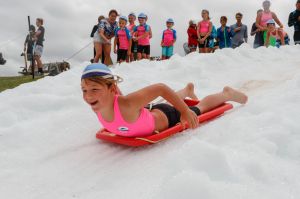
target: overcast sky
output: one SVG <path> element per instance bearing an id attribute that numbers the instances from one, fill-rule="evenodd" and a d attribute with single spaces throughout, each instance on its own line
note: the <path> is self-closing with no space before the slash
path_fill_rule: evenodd
<path id="1" fill-rule="evenodd" d="M 228 25 L 235 23 L 235 13 L 240 12 L 244 14 L 243 22 L 251 29 L 252 24 L 255 20 L 256 12 L 262 6 L 262 0 L 253 0 L 249 1 L 239 0 L 163 0 L 146 0 L 142 1 L 138 0 L 110 0 L 106 1 L 100 0 L 67 0 L 63 1 L 59 0 L 0 0 L 0 23 L 1 27 L 0 36 L 0 52 L 2 52 L 7 60 L 5 67 L 18 67 L 23 65 L 23 59 L 20 55 L 23 49 L 23 44 L 28 30 L 27 15 L 31 15 L 31 20 L 34 24 L 36 18 L 40 17 L 44 19 L 45 34 L 44 53 L 42 59 L 44 62 L 65 60 L 88 43 L 92 41 L 89 35 L 93 26 L 97 21 L 98 15 L 107 15 L 110 9 L 115 9 L 124 16 L 131 12 L 139 13 L 143 12 L 147 14 L 149 18 L 148 23 L 152 28 L 153 32 L 153 38 L 151 41 L 151 56 L 158 56 L 161 54 L 160 41 L 162 32 L 165 28 L 165 22 L 167 18 L 173 18 L 175 22 L 174 30 L 177 29 L 178 38 L 174 52 L 183 55 L 182 44 L 187 41 L 187 36 L 186 32 L 189 20 L 194 19 L 199 20 L 201 17 L 201 9 L 208 9 L 213 22 L 218 28 L 220 25 L 219 20 L 220 16 L 224 15 L 228 17 Z M 288 14 L 295 9 L 295 4 L 296 0 L 271 0 L 272 3 L 271 10 L 275 12 L 284 25 L 287 32 L 292 36 L 293 30 L 287 26 Z M 92 43 L 89 47 L 69 61 L 72 63 L 81 63 L 92 58 Z M 249 40 L 252 44 L 253 37 Z"/>

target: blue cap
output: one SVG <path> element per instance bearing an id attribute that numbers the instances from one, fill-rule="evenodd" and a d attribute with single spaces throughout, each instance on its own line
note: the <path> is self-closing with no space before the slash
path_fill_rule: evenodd
<path id="1" fill-rule="evenodd" d="M 138 18 L 142 18 L 146 19 L 147 17 L 147 15 L 143 13 L 140 13 L 138 16 Z"/>
<path id="2" fill-rule="evenodd" d="M 170 18 L 165 22 L 168 23 L 173 23 L 174 25 L 174 20 L 171 18 Z"/>
<path id="3" fill-rule="evenodd" d="M 94 77 L 96 76 L 101 77 L 105 79 L 112 78 L 114 77 L 111 71 L 105 64 L 99 63 L 95 63 L 87 66 L 86 67 L 83 72 L 82 75 L 81 79 L 84 79 L 90 77 Z"/>
<path id="4" fill-rule="evenodd" d="M 132 16 L 136 17 L 135 13 L 133 12 L 131 12 L 131 14 L 130 12 L 128 16 Z"/>
<path id="5" fill-rule="evenodd" d="M 267 24 L 275 24 L 275 23 L 274 19 L 271 19 L 267 21 Z"/>
<path id="6" fill-rule="evenodd" d="M 125 20 L 127 22 L 128 21 L 126 16 L 120 16 L 119 19 Z"/>

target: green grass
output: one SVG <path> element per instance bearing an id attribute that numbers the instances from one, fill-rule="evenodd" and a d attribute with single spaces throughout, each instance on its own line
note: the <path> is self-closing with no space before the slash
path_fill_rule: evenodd
<path id="1" fill-rule="evenodd" d="M 22 76 L 6 77 L 0 77 L 0 92 L 1 92 L 7 89 L 11 89 L 16 87 L 22 84 L 34 81 L 40 79 L 42 77 L 35 77 L 35 78 L 33 81 L 32 76 L 28 75 L 26 76 Z"/>

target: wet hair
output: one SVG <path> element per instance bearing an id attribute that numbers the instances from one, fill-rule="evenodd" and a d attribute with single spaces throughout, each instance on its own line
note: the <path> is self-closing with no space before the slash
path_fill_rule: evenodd
<path id="1" fill-rule="evenodd" d="M 40 18 L 35 19 L 41 23 L 41 25 L 43 25 L 43 20 L 44 19 Z"/>
<path id="2" fill-rule="evenodd" d="M 117 15 L 115 16 L 119 16 L 118 12 L 116 11 L 118 10 L 113 9 L 109 11 L 109 16 L 114 13 Z"/>
<path id="3" fill-rule="evenodd" d="M 88 80 L 104 86 L 106 85 L 109 89 L 112 85 L 116 85 L 117 84 L 117 80 L 116 80 L 112 78 L 108 78 L 110 79 L 103 78 L 99 76 L 92 76 L 94 77 L 90 77 L 82 79 L 82 82 L 83 80 L 86 84 L 87 83 L 86 80 Z"/>
<path id="4" fill-rule="evenodd" d="M 243 16 L 243 14 L 239 12 L 235 14 L 237 15 L 236 16 L 244 17 Z"/>
<path id="5" fill-rule="evenodd" d="M 223 20 L 227 22 L 227 20 L 228 20 L 226 16 L 221 16 L 220 19 L 220 21 Z"/>
<path id="6" fill-rule="evenodd" d="M 206 9 L 203 9 L 201 13 L 206 12 L 208 14 L 208 18 L 210 21 L 209 13 L 210 12 Z"/>
<path id="7" fill-rule="evenodd" d="M 98 20 L 99 24 L 101 20 L 106 18 L 102 15 L 101 14 L 98 18 Z"/>
<path id="8" fill-rule="evenodd" d="M 263 12 L 263 9 L 259 9 L 258 11 L 257 9 L 257 15 L 259 12 Z"/>

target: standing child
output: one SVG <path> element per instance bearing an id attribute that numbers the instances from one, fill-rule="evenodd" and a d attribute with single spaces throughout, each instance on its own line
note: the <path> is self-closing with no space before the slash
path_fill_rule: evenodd
<path id="1" fill-rule="evenodd" d="M 189 27 L 187 31 L 188 37 L 188 42 L 189 52 L 195 52 L 197 50 L 198 40 L 197 28 L 196 21 L 194 20 L 190 20 L 189 23 Z"/>
<path id="2" fill-rule="evenodd" d="M 138 17 L 139 25 L 134 28 L 134 35 L 133 40 L 138 42 L 137 59 L 137 60 L 141 60 L 143 58 L 150 59 L 150 26 L 146 24 L 146 21 L 147 17 L 144 13 L 140 13 Z M 141 55 L 145 54 L 144 55 L 144 56 Z"/>
<path id="3" fill-rule="evenodd" d="M 173 19 L 169 18 L 166 22 L 167 29 L 163 31 L 161 44 L 162 50 L 162 60 L 169 59 L 173 54 L 174 43 L 176 42 L 176 38 L 177 38 L 176 34 L 176 30 L 172 29 L 174 23 Z"/>
<path id="4" fill-rule="evenodd" d="M 220 49 L 227 48 L 231 48 L 232 46 L 231 39 L 233 35 L 230 27 L 225 25 L 227 24 L 227 18 L 226 16 L 222 16 L 220 19 L 221 27 L 217 29 L 217 38 L 219 42 L 219 47 Z"/>
<path id="5" fill-rule="evenodd" d="M 278 47 L 278 48 L 282 45 L 289 45 L 289 41 L 290 41 L 288 34 L 281 28 L 276 28 L 275 24 L 275 20 L 272 19 L 267 22 L 267 33 L 265 45 L 267 48 L 269 45 Z M 272 40 L 272 37 L 275 42 L 276 40 L 275 45 L 272 45 L 270 41 Z"/>
<path id="6" fill-rule="evenodd" d="M 166 85 L 161 83 L 151 85 L 124 96 L 118 94 L 118 90 L 117 83 L 119 78 L 113 75 L 109 68 L 102 64 L 91 64 L 84 69 L 81 79 L 81 86 L 84 100 L 92 109 L 97 115 L 104 128 L 113 133 L 122 136 L 130 137 L 145 136 L 151 135 L 156 131 L 162 131 L 175 125 L 180 122 L 186 121 L 192 129 L 198 127 L 198 120 L 197 116 L 213 109 L 228 101 L 232 101 L 243 104 L 247 103 L 247 96 L 240 92 L 229 87 L 224 87 L 223 91 L 206 97 L 197 105 L 189 107 L 184 103 L 183 99 L 189 97 L 193 99 L 198 99 L 194 92 L 194 87 L 191 82 L 183 89 L 176 93 Z M 170 103 L 163 103 L 157 104 L 148 109 L 143 107 L 160 96 Z"/>
<path id="7" fill-rule="evenodd" d="M 136 27 L 135 23 L 136 17 L 135 13 L 131 12 L 128 16 L 128 20 L 129 24 L 127 27 L 130 32 L 131 36 L 133 35 L 134 29 Z M 131 53 L 129 57 L 126 59 L 128 59 L 127 62 L 129 61 L 131 62 L 136 60 L 137 58 L 137 45 L 138 45 L 137 41 L 132 41 Z"/>
<path id="8" fill-rule="evenodd" d="M 114 53 L 117 53 L 117 59 L 118 63 L 121 63 L 127 60 L 127 56 L 130 56 L 131 52 L 131 45 L 132 43 L 130 33 L 126 26 L 127 22 L 127 17 L 125 16 L 121 16 L 119 19 L 119 26 L 116 30 L 115 32 L 114 49 Z M 117 42 L 119 46 L 118 50 L 117 48 Z"/>
<path id="9" fill-rule="evenodd" d="M 210 22 L 209 11 L 207 10 L 202 10 L 202 18 L 203 20 L 198 23 L 197 30 L 199 45 L 199 52 L 202 53 L 208 53 L 209 42 L 209 38 L 212 31 L 212 23 Z"/>

